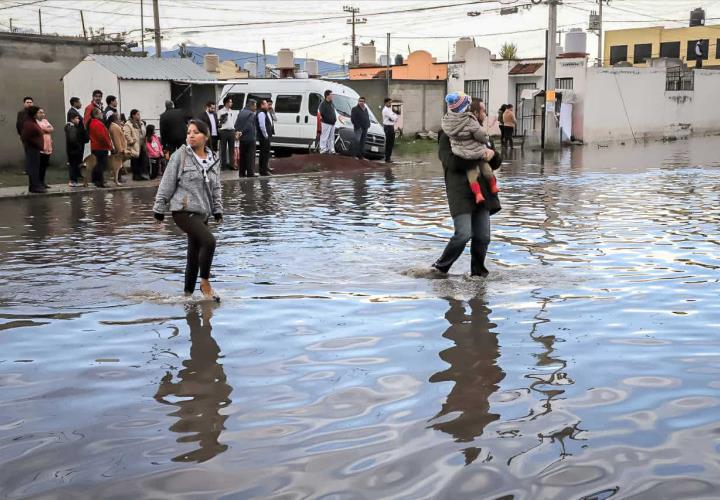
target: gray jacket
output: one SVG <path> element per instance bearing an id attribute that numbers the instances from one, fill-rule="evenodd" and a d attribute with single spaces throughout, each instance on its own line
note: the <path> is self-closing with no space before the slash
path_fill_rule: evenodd
<path id="1" fill-rule="evenodd" d="M 459 113 L 449 112 L 442 117 L 442 129 L 450 140 L 453 155 L 469 160 L 475 160 L 480 159 L 483 153 L 487 148 L 488 136 L 479 123 L 475 116 L 468 112 Z"/>
<path id="2" fill-rule="evenodd" d="M 168 209 L 172 212 L 179 211 L 195 213 L 207 218 L 215 214 L 222 214 L 221 184 L 218 166 L 218 158 L 214 158 L 213 163 L 207 168 L 205 176 L 203 167 L 197 160 L 191 147 L 184 145 L 173 153 L 166 168 L 156 195 L 156 199 L 153 209 L 155 213 L 164 214 Z"/>
<path id="3" fill-rule="evenodd" d="M 240 111 L 234 125 L 235 130 L 242 133 L 240 140 L 242 142 L 256 142 L 256 138 L 257 134 L 256 129 L 256 114 L 250 108 L 246 107 Z"/>

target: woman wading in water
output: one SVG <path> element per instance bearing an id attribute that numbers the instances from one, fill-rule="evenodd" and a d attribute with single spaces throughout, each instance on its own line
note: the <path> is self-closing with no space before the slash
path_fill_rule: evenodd
<path id="1" fill-rule="evenodd" d="M 218 159 L 206 145 L 210 138 L 210 131 L 204 121 L 192 120 L 188 123 L 186 144 L 173 153 L 166 168 L 157 193 L 153 211 L 158 224 L 162 223 L 167 208 L 171 211 L 175 222 L 188 236 L 187 262 L 185 273 L 185 292 L 190 295 L 194 292 L 199 272 L 201 281 L 200 288 L 204 298 L 220 301 L 219 297 L 214 291 L 209 281 L 212 262 L 217 241 L 207 226 L 211 214 L 218 223 L 222 221 L 221 185 L 219 176 Z"/>

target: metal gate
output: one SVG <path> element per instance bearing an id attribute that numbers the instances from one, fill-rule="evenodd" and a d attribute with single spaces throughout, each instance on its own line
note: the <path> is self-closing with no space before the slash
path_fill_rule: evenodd
<path id="1" fill-rule="evenodd" d="M 522 111 L 522 100 L 521 98 L 523 90 L 530 89 L 536 89 L 537 85 L 534 83 L 516 83 L 516 99 L 515 110 L 516 118 L 518 123 L 518 127 L 514 134 L 523 136 L 527 126 L 532 127 L 532 124 L 527 124 Z"/>

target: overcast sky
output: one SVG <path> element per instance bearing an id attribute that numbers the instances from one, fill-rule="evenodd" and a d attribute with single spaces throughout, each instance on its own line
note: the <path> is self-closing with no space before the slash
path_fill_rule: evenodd
<path id="1" fill-rule="evenodd" d="M 521 7 L 518 14 L 500 15 L 501 2 L 495 1 L 420 1 L 362 0 L 356 1 L 246 0 L 159 0 L 164 50 L 183 42 L 247 51 L 261 51 L 264 37 L 268 53 L 275 53 L 282 48 L 294 48 L 298 57 L 307 56 L 335 62 L 349 59 L 350 48 L 342 43 L 350 40 L 350 26 L 346 22 L 343 6 L 350 5 L 360 9 L 359 16 L 367 18 L 367 23 L 356 26 L 360 42 L 376 41 L 379 55 L 385 52 L 385 34 L 391 32 L 391 52 L 406 55 L 409 50 L 426 49 L 443 62 L 452 51 L 452 44 L 459 36 L 475 36 L 477 44 L 496 52 L 505 41 L 517 43 L 520 57 L 542 56 L 544 49 L 543 30 L 547 27 L 548 11 L 546 6 L 523 7 L 530 0 L 503 1 Z M 84 11 L 86 27 L 96 29 L 104 27 L 106 32 L 127 32 L 133 40 L 140 41 L 140 0 L 0 0 L 0 26 L 7 30 L 11 17 L 15 28 L 38 30 L 38 9 L 42 9 L 43 31 L 74 35 L 81 33 L 80 9 Z M 690 12 L 694 7 L 703 6 L 709 19 L 720 15 L 720 0 L 612 0 L 604 10 L 604 29 L 611 29 L 660 25 L 668 27 L 687 26 Z M 572 27 L 587 28 L 589 12 L 597 8 L 597 0 L 565 0 L 559 8 L 559 27 L 566 30 Z M 152 0 L 144 0 L 145 28 L 152 27 Z M 588 52 L 595 57 L 597 36 L 588 34 Z M 481 16 L 469 17 L 467 11 L 482 11 Z M 266 22 L 295 21 L 281 24 L 256 24 Z M 707 24 L 720 24 L 720 20 L 708 19 Z M 155 43 L 146 37 L 146 46 Z M 409 12 L 387 13 L 405 10 Z"/>

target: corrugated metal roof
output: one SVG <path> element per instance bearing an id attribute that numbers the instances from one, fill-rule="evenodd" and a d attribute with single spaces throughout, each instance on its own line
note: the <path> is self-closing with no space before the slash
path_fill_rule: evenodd
<path id="1" fill-rule="evenodd" d="M 116 56 L 91 54 L 85 59 L 95 61 L 122 79 L 137 80 L 215 80 L 215 77 L 189 59 L 162 59 L 146 57 Z"/>

